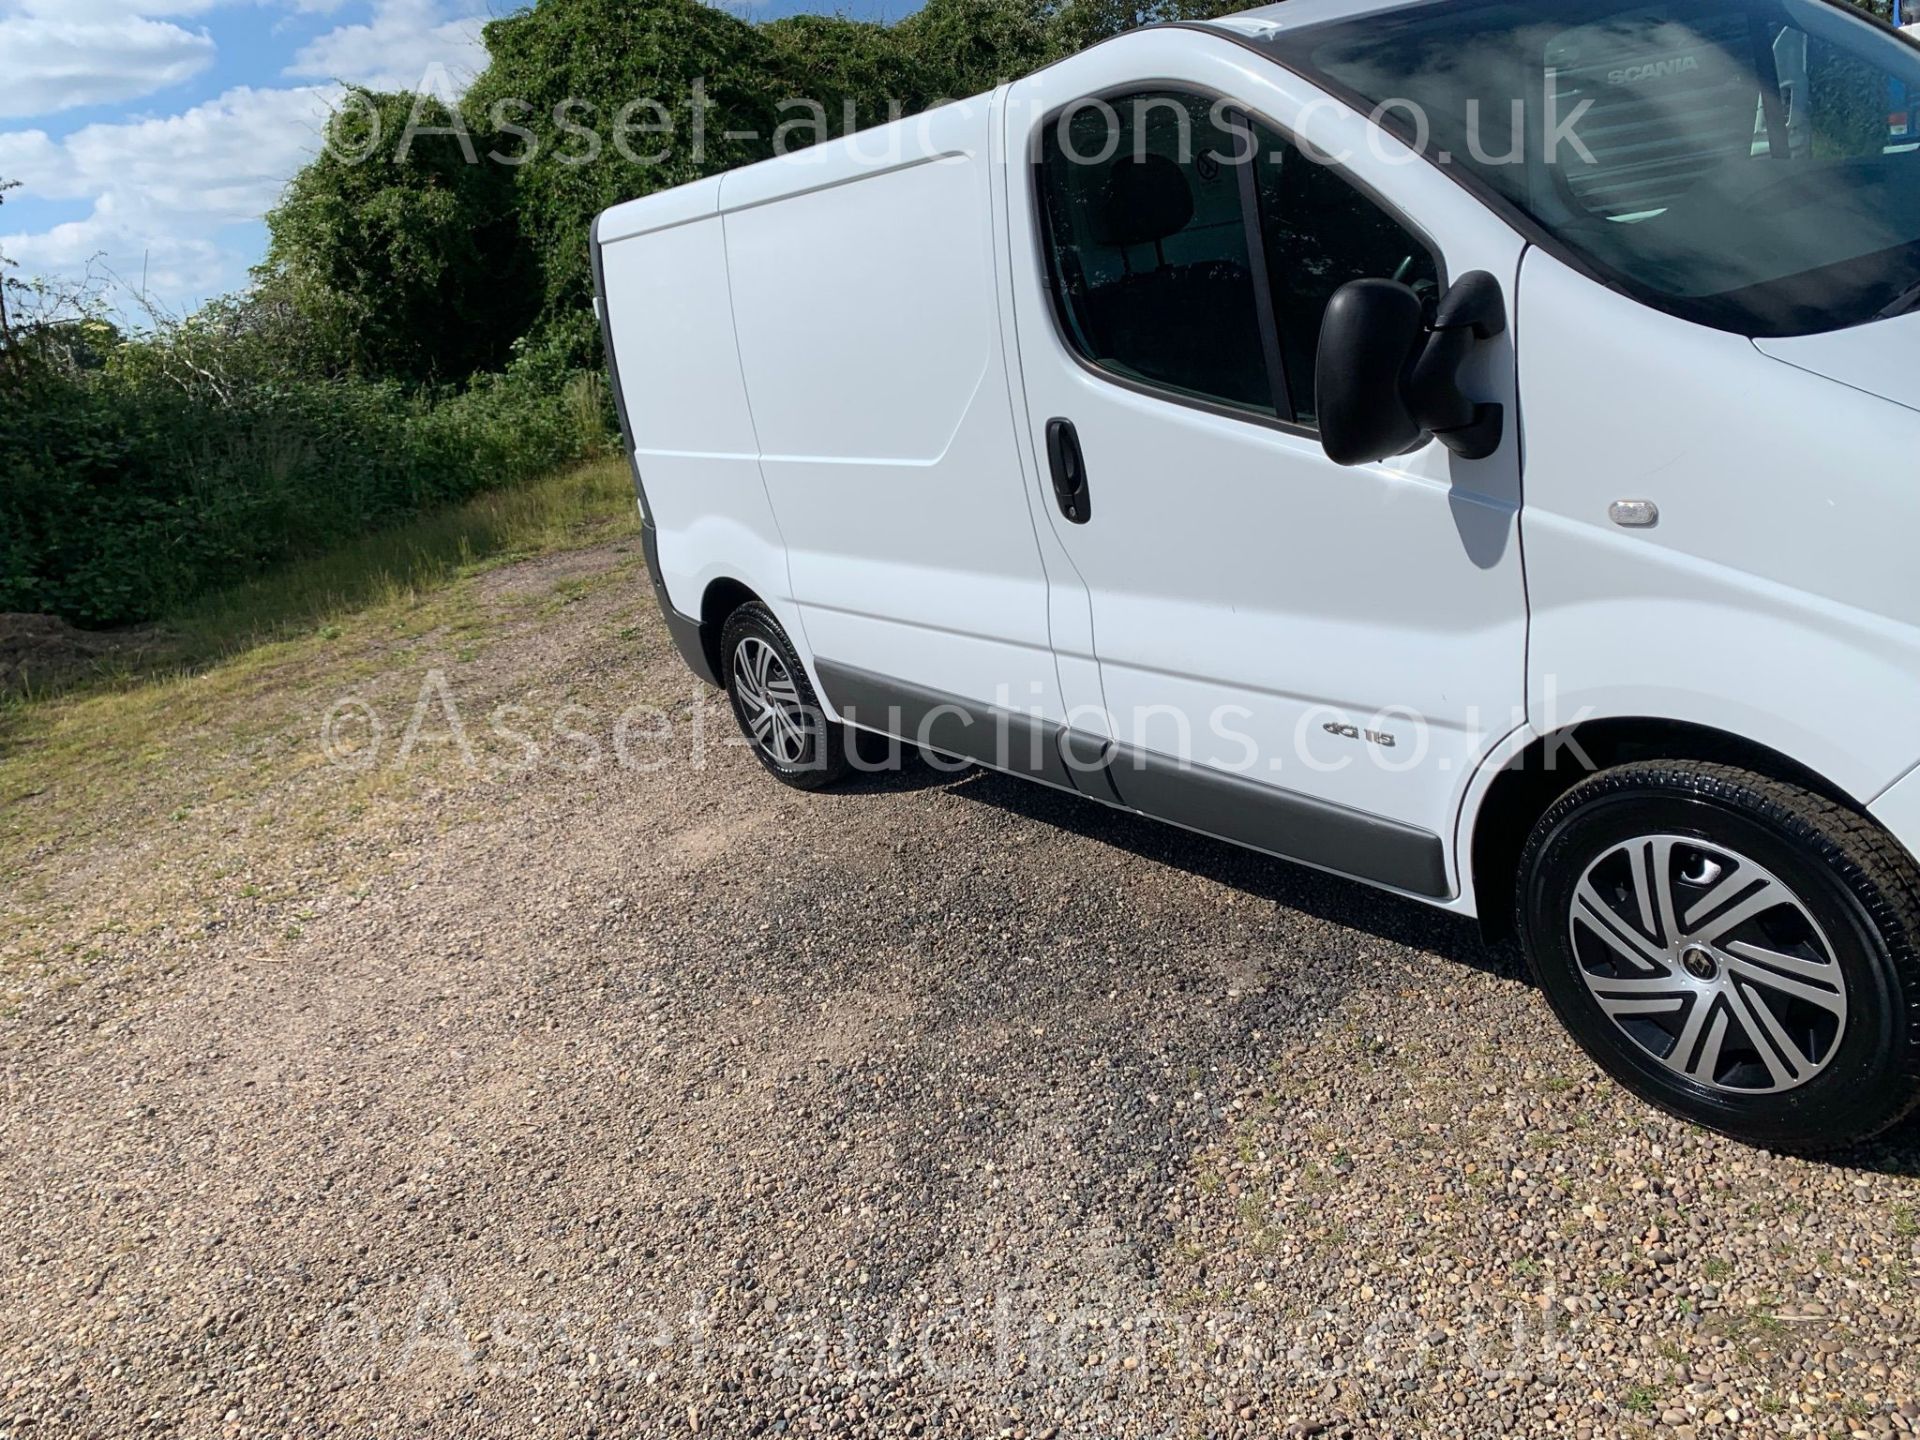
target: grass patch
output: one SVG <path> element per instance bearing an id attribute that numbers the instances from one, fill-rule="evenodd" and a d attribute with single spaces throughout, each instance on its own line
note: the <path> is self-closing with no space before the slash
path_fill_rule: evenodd
<path id="1" fill-rule="evenodd" d="M 273 640 L 316 631 L 320 639 L 337 639 L 342 631 L 335 621 L 368 608 L 417 598 L 467 573 L 579 543 L 624 522 L 638 530 L 631 477 L 625 463 L 615 459 L 572 468 L 517 487 L 500 490 L 343 545 L 242 584 L 210 594 L 169 617 L 162 628 L 171 636 L 170 652 L 159 656 L 162 668 L 197 668 Z"/>
<path id="2" fill-rule="evenodd" d="M 233 902 L 266 903 L 283 887 L 260 883 L 273 865 L 348 823 L 389 790 L 402 792 L 429 772 L 334 774 L 321 803 L 295 804 L 279 786 L 311 784 L 324 759 L 306 734 L 312 706 L 383 676 L 424 635 L 466 659 L 503 623 L 501 608 L 469 577 L 514 559 L 623 538 L 639 528 L 627 470 L 615 462 L 583 466 L 453 507 L 202 600 L 168 622 L 169 650 L 115 670 L 91 673 L 61 693 L 16 695 L 0 703 L 0 938 L 0 952 L 50 954 L 70 934 L 93 935 L 109 920 L 125 920 L 136 900 L 112 883 L 85 892 L 64 883 L 61 856 L 85 855 L 96 840 L 127 864 L 137 843 L 158 843 L 161 860 L 138 902 L 139 926 L 219 914 Z"/>
<path id="3" fill-rule="evenodd" d="M 155 752 L 153 743 L 167 721 L 213 720 L 208 702 L 252 685 L 263 687 L 290 659 L 323 655 L 376 613 L 402 634 L 419 634 L 438 625 L 461 626 L 463 609 L 445 593 L 455 580 L 502 564 L 639 529 L 629 474 L 622 462 L 602 462 L 563 471 L 522 487 L 497 492 L 347 545 L 197 601 L 165 623 L 159 638 L 119 659 L 68 674 L 60 686 L 0 695 L 0 808 L 40 792 L 60 770 L 55 752 L 73 746 L 94 747 L 100 762 L 116 766 Z M 41 752 L 26 772 L 11 763 L 29 751 Z M 219 675 L 211 687 L 191 683 L 209 672 Z M 461 658 L 479 655 L 471 645 Z"/>
<path id="4" fill-rule="evenodd" d="M 1787 1324 L 1770 1310 L 1757 1310 L 1749 1317 L 1748 1326 L 1756 1335 L 1769 1340 L 1778 1340 L 1789 1334 Z"/>
<path id="5" fill-rule="evenodd" d="M 1717 1312 L 1709 1324 L 1710 1331 L 1725 1338 L 1745 1364 L 1759 1364 L 1767 1357 L 1791 1347 L 1795 1342 L 1793 1327 L 1776 1315 L 1771 1298 L 1749 1310 L 1724 1310 Z"/>

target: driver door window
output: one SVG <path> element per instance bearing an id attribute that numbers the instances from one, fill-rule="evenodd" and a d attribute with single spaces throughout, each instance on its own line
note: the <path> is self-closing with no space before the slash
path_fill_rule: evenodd
<path id="1" fill-rule="evenodd" d="M 1124 380 L 1269 417 L 1275 415 L 1275 391 L 1263 345 L 1246 213 L 1234 158 L 1243 144 L 1209 100 L 1193 95 L 1146 93 L 1109 102 L 1087 101 L 1047 126 L 1041 175 L 1050 264 L 1064 328 L 1072 346 L 1091 364 Z"/>
<path id="2" fill-rule="evenodd" d="M 1375 277 L 1407 283 L 1423 300 L 1437 301 L 1441 269 L 1430 248 L 1390 213 L 1336 171 L 1262 125 L 1256 124 L 1259 217 L 1291 402 L 1298 425 L 1316 426 L 1315 385 L 1317 352 L 1324 313 L 1335 292 L 1351 281 Z"/>
<path id="3" fill-rule="evenodd" d="M 1075 106 L 1046 126 L 1039 175 L 1047 257 L 1058 319 L 1066 340 L 1084 361 L 1120 380 L 1185 400 L 1312 429 L 1315 421 L 1315 362 L 1326 304 L 1341 286 L 1360 278 L 1400 279 L 1428 298 L 1438 290 L 1440 267 L 1430 249 L 1378 203 L 1269 128 L 1203 96 L 1159 91 Z"/>

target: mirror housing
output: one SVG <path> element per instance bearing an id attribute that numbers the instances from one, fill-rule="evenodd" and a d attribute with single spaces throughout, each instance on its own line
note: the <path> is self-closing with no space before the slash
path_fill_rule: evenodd
<path id="1" fill-rule="evenodd" d="M 1462 391 L 1461 375 L 1476 345 L 1506 331 L 1505 301 L 1498 282 L 1485 271 L 1462 275 L 1441 300 L 1430 323 L 1415 292 L 1397 282 L 1373 279 L 1352 282 L 1334 294 L 1323 323 L 1316 369 L 1316 394 L 1323 445 L 1329 458 L 1342 465 L 1374 463 L 1408 451 L 1430 434 L 1462 459 L 1486 459 L 1498 450 L 1504 431 L 1504 407 L 1474 401 Z"/>
<path id="2" fill-rule="evenodd" d="M 1320 334 L 1316 364 L 1316 407 L 1323 446 L 1329 458 L 1343 467 L 1373 463 L 1412 449 L 1424 435 L 1407 402 L 1405 381 L 1425 332 L 1424 307 L 1412 288 L 1388 279 L 1361 279 L 1339 288 L 1327 305 Z"/>

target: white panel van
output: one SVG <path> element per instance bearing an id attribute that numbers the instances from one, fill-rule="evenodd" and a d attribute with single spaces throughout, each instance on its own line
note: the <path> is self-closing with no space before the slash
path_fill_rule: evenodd
<path id="1" fill-rule="evenodd" d="M 1517 932 L 1549 1002 L 1598 1063 L 1654 1104 L 1755 1143 L 1815 1149 L 1880 1134 L 1920 1104 L 1920 143 L 1906 125 L 1920 47 L 1851 9 L 1817 0 L 1294 0 L 1235 18 L 1136 30 L 984 96 L 608 210 L 593 241 L 611 368 L 640 489 L 648 567 L 675 643 L 697 674 L 727 689 L 744 734 L 773 776 L 806 789 L 841 779 L 873 731 L 1371 884 Z"/>

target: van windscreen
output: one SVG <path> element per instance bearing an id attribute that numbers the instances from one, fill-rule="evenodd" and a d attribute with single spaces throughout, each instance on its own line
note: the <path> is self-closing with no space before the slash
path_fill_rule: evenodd
<path id="1" fill-rule="evenodd" d="M 1457 169 L 1543 243 L 1636 298 L 1700 323 L 1756 337 L 1814 333 L 1862 324 L 1920 301 L 1920 47 L 1855 13 L 1819 0 L 1690 0 L 1654 6 L 1590 0 L 1446 0 L 1285 32 L 1264 43 L 1283 63 L 1334 91 L 1444 167 Z"/>

